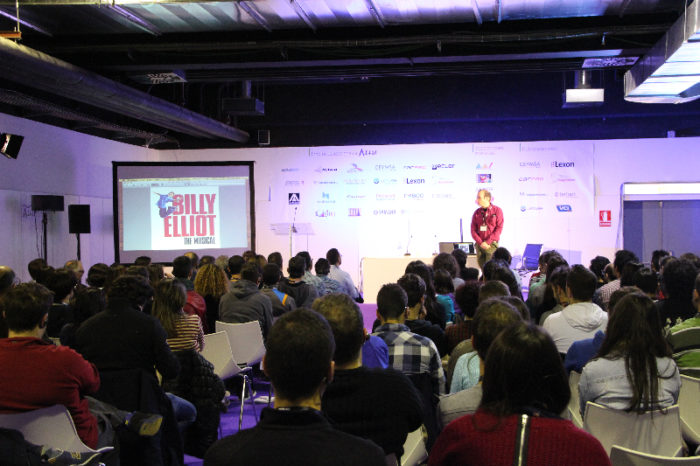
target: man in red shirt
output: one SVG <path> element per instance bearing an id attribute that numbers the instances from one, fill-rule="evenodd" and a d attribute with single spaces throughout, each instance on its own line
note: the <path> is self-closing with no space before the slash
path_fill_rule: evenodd
<path id="1" fill-rule="evenodd" d="M 473 214 L 471 224 L 471 235 L 475 242 L 475 247 L 477 254 L 477 260 L 480 268 L 489 261 L 497 248 L 503 226 L 503 213 L 501 209 L 491 203 L 491 193 L 487 190 L 483 189 L 478 192 L 476 201 L 479 206 Z"/>

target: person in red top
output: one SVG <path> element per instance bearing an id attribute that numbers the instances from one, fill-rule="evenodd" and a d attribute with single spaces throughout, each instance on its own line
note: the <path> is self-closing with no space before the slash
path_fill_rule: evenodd
<path id="1" fill-rule="evenodd" d="M 477 259 L 480 269 L 489 260 L 498 247 L 498 244 L 503 227 L 503 213 L 501 208 L 491 204 L 491 193 L 487 190 L 483 189 L 478 191 L 476 202 L 479 206 L 473 214 L 471 224 L 471 235 L 475 242 L 475 247 L 477 254 Z"/>

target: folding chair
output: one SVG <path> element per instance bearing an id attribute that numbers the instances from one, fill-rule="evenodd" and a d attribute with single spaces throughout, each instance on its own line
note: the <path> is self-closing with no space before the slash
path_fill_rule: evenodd
<path id="1" fill-rule="evenodd" d="M 700 379 L 695 378 L 684 375 L 681 375 L 681 386 L 678 403 L 679 407 L 683 435 L 684 439 L 690 443 L 696 444 L 700 444 Z"/>
<path id="2" fill-rule="evenodd" d="M 533 244 L 531 243 L 526 245 L 525 249 L 522 256 L 522 261 L 521 265 L 520 270 L 525 270 L 530 271 L 537 270 L 539 266 L 539 258 L 542 248 L 543 244 Z"/>
<path id="3" fill-rule="evenodd" d="M 696 456 L 692 457 L 673 457 L 661 456 L 645 453 L 614 445 L 610 455 L 611 462 L 613 466 L 662 466 L 666 465 L 671 466 L 675 465 L 684 466 L 700 466 L 700 457 Z"/>
<path id="4" fill-rule="evenodd" d="M 425 462 L 428 457 L 425 441 L 427 436 L 427 433 L 424 425 L 422 425 L 416 430 L 409 433 L 403 446 L 404 452 L 400 460 L 400 466 L 416 466 Z"/>
<path id="5" fill-rule="evenodd" d="M 584 429 L 599 440 L 609 455 L 613 445 L 621 446 L 640 452 L 666 456 L 677 456 L 683 451 L 679 410 L 677 404 L 663 410 L 652 411 L 640 414 L 611 409 L 595 403 L 587 402 L 583 423 Z"/>
<path id="6" fill-rule="evenodd" d="M 569 383 L 571 394 L 570 400 L 567 408 L 570 420 L 571 420 L 577 428 L 582 428 L 583 424 L 583 420 L 580 413 L 580 401 L 578 387 L 579 379 L 580 381 L 581 374 L 572 370 L 569 375 Z"/>

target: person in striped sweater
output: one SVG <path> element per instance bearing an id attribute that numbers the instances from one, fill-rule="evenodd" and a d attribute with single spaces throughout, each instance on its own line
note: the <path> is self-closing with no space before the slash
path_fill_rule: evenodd
<path id="1" fill-rule="evenodd" d="M 185 286 L 177 280 L 163 280 L 156 286 L 152 313 L 161 323 L 167 334 L 167 343 L 173 351 L 192 349 L 201 352 L 204 346 L 204 336 L 201 321 L 197 315 L 188 315 L 183 310 L 187 297 Z"/>

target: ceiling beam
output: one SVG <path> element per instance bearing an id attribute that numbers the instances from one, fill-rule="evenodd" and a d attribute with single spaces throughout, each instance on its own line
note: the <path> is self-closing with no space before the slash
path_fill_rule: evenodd
<path id="1" fill-rule="evenodd" d="M 380 10 L 376 5 L 373 0 L 365 0 L 365 3 L 369 11 L 376 21 L 381 28 L 385 28 L 386 24 L 386 20 Z"/>
<path id="2" fill-rule="evenodd" d="M 311 19 L 301 5 L 295 0 L 289 0 L 291 5 L 297 14 L 307 25 L 310 28 L 316 33 L 317 28 L 315 24 L 311 20 Z"/>
<path id="3" fill-rule="evenodd" d="M 258 12 L 254 8 L 248 1 L 239 1 L 238 6 L 256 21 L 263 29 L 270 33 L 273 31 L 267 20 Z"/>
<path id="4" fill-rule="evenodd" d="M 19 18 L 17 14 L 12 14 L 14 13 L 9 12 L 2 8 L 0 8 L 0 16 L 2 16 L 17 22 L 21 25 L 29 28 L 49 37 L 53 37 L 52 34 L 41 27 L 35 24 L 25 20 Z"/>
<path id="5" fill-rule="evenodd" d="M 154 36 L 160 36 L 162 33 L 158 28 L 148 21 L 142 18 L 136 14 L 121 6 L 117 5 L 108 5 L 107 10 L 116 14 L 127 20 L 130 23 L 142 30 Z"/>

